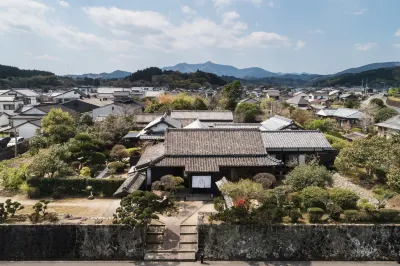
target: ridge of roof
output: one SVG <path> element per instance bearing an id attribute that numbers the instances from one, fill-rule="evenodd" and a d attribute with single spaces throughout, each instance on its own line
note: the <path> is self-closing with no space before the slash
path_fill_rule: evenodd
<path id="1" fill-rule="evenodd" d="M 201 132 L 208 131 L 253 131 L 260 132 L 260 130 L 256 128 L 239 128 L 241 129 L 235 128 L 205 128 L 201 129 L 197 128 L 184 128 L 176 129 L 178 128 L 171 129 L 173 128 L 168 128 L 167 131 L 180 131 L 184 132 L 191 131 L 203 131 Z"/>

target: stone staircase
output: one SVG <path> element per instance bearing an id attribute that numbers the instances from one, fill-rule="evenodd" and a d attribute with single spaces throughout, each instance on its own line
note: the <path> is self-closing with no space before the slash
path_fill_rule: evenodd
<path id="1" fill-rule="evenodd" d="M 195 261 L 197 246 L 197 228 L 193 225 L 177 225 L 172 228 L 166 228 L 165 225 L 150 225 L 148 228 L 146 240 L 146 247 L 144 261 Z"/>

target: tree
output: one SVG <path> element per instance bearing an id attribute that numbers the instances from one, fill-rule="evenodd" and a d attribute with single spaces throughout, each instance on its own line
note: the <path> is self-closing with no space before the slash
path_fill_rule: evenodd
<path id="1" fill-rule="evenodd" d="M 374 118 L 376 123 L 382 122 L 387 120 L 399 114 L 395 109 L 387 107 L 383 107 L 377 112 Z"/>
<path id="2" fill-rule="evenodd" d="M 69 146 L 69 150 L 71 153 L 71 158 L 76 161 L 79 161 L 84 164 L 94 165 L 97 164 L 104 164 L 106 159 L 104 154 L 100 153 L 104 150 L 104 144 L 100 141 L 96 140 L 89 134 L 84 133 L 80 133 L 75 136 L 75 138 L 70 140 L 68 144 Z"/>
<path id="3" fill-rule="evenodd" d="M 135 127 L 135 116 L 131 114 L 124 115 L 108 115 L 104 121 L 95 124 L 94 128 L 92 133 L 98 140 L 107 145 L 112 145 L 119 142 L 123 136 L 125 136 L 129 131 Z"/>
<path id="4" fill-rule="evenodd" d="M 93 86 L 97 88 L 98 87 L 100 86 L 100 81 L 97 77 L 95 80 L 94 78 L 93 85 Z"/>
<path id="5" fill-rule="evenodd" d="M 360 107 L 360 102 L 356 100 L 352 99 L 350 99 L 346 101 L 345 100 L 344 107 L 354 109 L 352 108 L 356 108 Z"/>
<path id="6" fill-rule="evenodd" d="M 234 201 L 239 202 L 247 209 L 250 209 L 251 200 L 256 200 L 261 201 L 266 197 L 265 191 L 262 184 L 253 181 L 248 179 L 241 179 L 237 182 L 232 182 L 224 184 L 220 189 L 222 193 L 231 197 Z"/>
<path id="7" fill-rule="evenodd" d="M 158 219 L 158 216 L 154 213 L 159 212 L 164 210 L 166 206 L 161 202 L 159 197 L 155 194 L 151 192 L 147 191 L 143 191 L 137 190 L 122 199 L 120 203 L 120 207 L 116 208 L 116 212 L 114 215 L 114 223 L 127 225 L 133 227 L 142 226 L 146 226 L 153 219 Z"/>
<path id="8" fill-rule="evenodd" d="M 378 98 L 376 98 L 372 99 L 369 103 L 371 105 L 378 106 L 376 107 L 382 108 L 386 106 L 382 99 Z"/>
<path id="9" fill-rule="evenodd" d="M 50 139 L 55 143 L 61 143 L 67 141 L 75 135 L 75 122 L 73 118 L 69 113 L 65 112 L 58 108 L 56 108 L 51 110 L 48 114 L 43 117 L 42 122 L 42 129 L 44 133 L 49 135 Z"/>
<path id="10" fill-rule="evenodd" d="M 202 98 L 198 97 L 196 97 L 193 103 L 193 109 L 196 110 L 207 110 L 208 108 L 206 104 Z"/>
<path id="11" fill-rule="evenodd" d="M 36 155 L 40 150 L 40 149 L 48 147 L 50 145 L 50 141 L 48 137 L 45 136 L 40 133 L 37 133 L 37 134 L 30 138 L 29 141 L 29 153 L 32 155 Z"/>
<path id="12" fill-rule="evenodd" d="M 29 168 L 30 172 L 36 176 L 41 177 L 47 177 L 51 178 L 56 177 L 61 177 L 69 175 L 73 172 L 72 168 L 64 161 L 71 157 L 67 147 L 57 144 L 59 145 L 54 145 L 47 150 L 43 150 L 36 155 L 33 159 L 32 163 Z"/>
<path id="13" fill-rule="evenodd" d="M 284 181 L 285 184 L 293 188 L 293 190 L 298 191 L 303 189 L 309 186 L 316 186 L 324 188 L 326 186 L 332 184 L 332 174 L 327 170 L 325 166 L 318 165 L 318 163 L 314 160 L 306 164 L 296 166 L 286 177 Z"/>
<path id="14" fill-rule="evenodd" d="M 123 158 L 129 157 L 129 154 L 125 147 L 126 146 L 120 145 L 115 145 L 112 149 L 110 153 L 110 157 L 117 160 L 122 161 Z"/>
<path id="15" fill-rule="evenodd" d="M 349 210 L 356 209 L 357 201 L 359 200 L 359 196 L 353 191 L 349 189 L 338 188 L 334 188 L 329 191 L 330 194 L 330 198 L 333 203 L 340 207 L 344 210 Z"/>
<path id="16" fill-rule="evenodd" d="M 240 122 L 249 123 L 257 122 L 257 116 L 261 114 L 261 110 L 259 106 L 260 105 L 249 103 L 244 102 L 239 104 L 236 108 L 235 112 L 236 120 Z"/>
<path id="17" fill-rule="evenodd" d="M 181 185 L 184 181 L 184 179 L 178 176 L 169 175 L 165 175 L 160 178 L 160 181 L 157 181 L 152 184 L 152 189 L 154 190 L 158 190 L 167 191 L 171 193 L 174 193 L 176 189 L 185 188 Z"/>
<path id="18" fill-rule="evenodd" d="M 382 188 L 377 188 L 373 190 L 373 194 L 374 198 L 378 201 L 378 208 L 385 208 L 387 201 L 388 200 L 395 196 L 396 193 L 390 190 L 389 190 Z"/>
<path id="19" fill-rule="evenodd" d="M 297 108 L 292 111 L 291 117 L 293 120 L 301 125 L 305 125 L 307 122 L 308 121 L 313 118 L 313 116 L 312 112 L 305 110 L 299 109 Z"/>
<path id="20" fill-rule="evenodd" d="M 390 145 L 388 141 L 384 138 L 378 137 L 374 137 L 370 139 L 363 139 L 354 141 L 349 145 L 341 150 L 339 154 L 335 160 L 335 167 L 340 171 L 345 172 L 351 170 L 355 171 L 357 167 L 358 168 L 365 168 L 367 176 L 371 177 L 376 169 L 381 167 L 387 169 L 390 162 L 390 156 L 389 149 Z"/>
<path id="21" fill-rule="evenodd" d="M 267 189 L 274 186 L 273 185 L 276 183 L 276 178 L 273 174 L 267 173 L 258 173 L 253 177 L 253 181 L 254 181 L 263 185 L 264 188 Z"/>
<path id="22" fill-rule="evenodd" d="M 237 104 L 243 93 L 242 88 L 240 82 L 236 80 L 231 83 L 224 86 L 222 93 L 223 99 L 222 98 L 223 109 L 228 110 L 235 110 Z"/>
<path id="23" fill-rule="evenodd" d="M 308 120 L 305 124 L 306 129 L 319 130 L 322 132 L 326 132 L 335 130 L 337 127 L 337 122 L 333 119 L 328 118 L 326 119 L 316 119 Z"/>
<path id="24" fill-rule="evenodd" d="M 394 168 L 392 169 L 391 169 L 387 176 L 387 185 L 391 187 L 393 189 L 398 192 L 400 191 L 400 168 Z"/>
<path id="25" fill-rule="evenodd" d="M 324 209 L 325 209 L 329 199 L 329 195 L 328 191 L 320 187 L 312 186 L 304 188 L 301 192 L 301 195 L 303 203 L 304 208 L 317 207 Z"/>
<path id="26" fill-rule="evenodd" d="M 175 110 L 189 110 L 193 109 L 192 102 L 193 102 L 193 98 L 184 93 L 180 93 L 180 94 L 176 96 L 172 102 L 171 107 Z"/>

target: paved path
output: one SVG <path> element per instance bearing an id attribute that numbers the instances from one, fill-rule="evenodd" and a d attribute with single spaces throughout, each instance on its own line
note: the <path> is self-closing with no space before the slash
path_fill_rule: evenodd
<path id="1" fill-rule="evenodd" d="M 361 199 L 364 198 L 368 199 L 371 204 L 377 205 L 378 201 L 373 197 L 372 192 L 371 190 L 368 190 L 362 187 L 351 182 L 345 177 L 344 177 L 338 173 L 333 174 L 333 185 L 334 187 L 345 188 L 349 189 L 355 192 Z"/>
<path id="2" fill-rule="evenodd" d="M 55 262 L 0 262 L 0 265 L 5 266 L 49 266 L 53 265 L 60 266 L 95 266 L 99 265 L 126 266 L 157 266 L 161 265 L 166 266 L 189 266 L 202 265 L 198 262 L 107 262 L 103 261 L 89 262 L 77 262 L 73 261 L 67 262 Z M 285 262 L 257 262 L 253 261 L 249 262 L 233 261 L 205 261 L 204 265 L 227 266 L 355 266 L 359 265 L 370 266 L 377 266 L 396 265 L 396 262 L 339 262 Z"/>

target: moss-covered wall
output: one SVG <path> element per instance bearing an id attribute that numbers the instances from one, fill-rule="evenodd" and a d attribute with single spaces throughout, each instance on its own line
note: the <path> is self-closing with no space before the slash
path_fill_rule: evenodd
<path id="1" fill-rule="evenodd" d="M 252 226 L 220 225 L 199 225 L 199 247 L 204 249 L 206 259 L 211 260 L 355 260 L 396 260 L 400 247 L 400 225 L 288 225 Z"/>
<path id="2" fill-rule="evenodd" d="M 143 230 L 137 229 L 134 230 L 115 225 L 105 226 L 107 225 L 0 225 L 0 260 L 139 260 L 143 259 L 144 239 Z"/>

